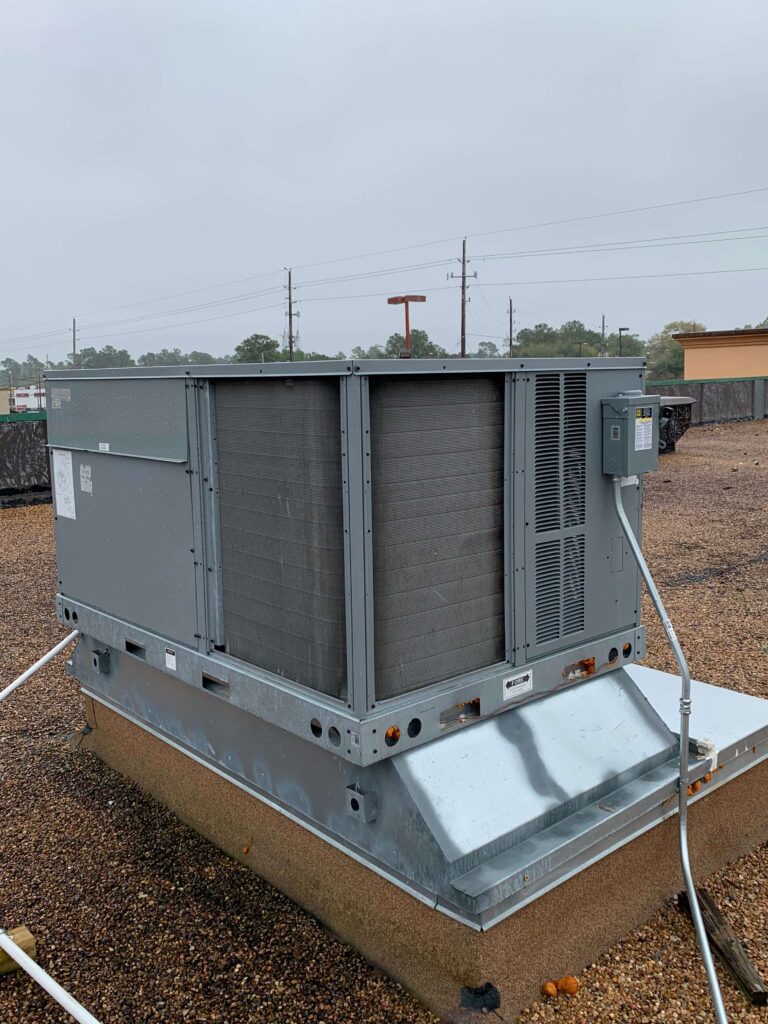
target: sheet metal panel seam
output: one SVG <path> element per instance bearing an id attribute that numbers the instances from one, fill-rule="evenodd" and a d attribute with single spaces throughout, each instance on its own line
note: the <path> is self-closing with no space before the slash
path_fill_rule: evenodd
<path id="1" fill-rule="evenodd" d="M 188 480 L 189 484 L 194 550 L 189 553 L 194 562 L 196 617 L 196 631 L 195 635 L 198 651 L 207 651 L 207 612 L 206 608 L 205 551 L 201 489 L 201 467 L 198 427 L 197 384 L 187 382 L 185 386 L 188 456 Z M 175 650 L 175 646 L 170 644 L 170 649 Z"/>
<path id="2" fill-rule="evenodd" d="M 266 376 L 334 376 L 356 374 L 403 374 L 410 375 L 446 373 L 450 374 L 499 373 L 536 370 L 556 372 L 589 369 L 596 371 L 607 371 L 619 369 L 644 369 L 647 361 L 637 357 L 569 358 L 557 359 L 531 358 L 518 360 L 506 358 L 480 359 L 449 358 L 445 360 L 433 359 L 400 360 L 396 359 L 362 360 L 327 360 L 296 363 L 216 364 L 182 367 L 144 367 L 83 370 L 75 371 L 68 369 L 47 371 L 44 375 L 46 380 L 141 379 L 159 379 L 174 377 L 183 379 L 228 377 L 233 379 Z"/>

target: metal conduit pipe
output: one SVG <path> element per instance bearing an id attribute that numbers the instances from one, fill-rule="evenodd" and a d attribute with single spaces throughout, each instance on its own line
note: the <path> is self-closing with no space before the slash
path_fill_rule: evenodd
<path id="1" fill-rule="evenodd" d="M 98 1020 L 77 1001 L 13 941 L 4 929 L 0 927 L 0 947 L 80 1024 L 99 1024 Z M 74 641 L 79 635 L 78 631 L 73 631 L 0 692 L 0 703 L 40 669 Z"/>
<path id="2" fill-rule="evenodd" d="M 622 528 L 660 619 L 679 667 L 681 676 L 679 764 L 678 830 L 680 862 L 695 928 L 695 933 L 705 968 L 713 1006 L 718 1024 L 728 1024 L 725 1008 L 697 897 L 690 861 L 687 826 L 688 812 L 689 723 L 692 705 L 691 696 L 691 678 L 688 664 L 661 597 L 656 587 L 641 549 L 624 509 L 621 488 L 621 476 L 612 476 L 614 506 Z"/>
<path id="3" fill-rule="evenodd" d="M 69 634 L 66 638 L 61 641 L 0 692 L 0 702 L 7 698 L 10 694 L 25 682 L 41 668 L 50 661 L 70 644 L 79 636 L 79 632 L 76 630 Z"/>
<path id="4" fill-rule="evenodd" d="M 98 1020 L 77 1001 L 13 941 L 4 929 L 0 928 L 0 947 L 61 1006 L 80 1024 L 101 1024 Z"/>

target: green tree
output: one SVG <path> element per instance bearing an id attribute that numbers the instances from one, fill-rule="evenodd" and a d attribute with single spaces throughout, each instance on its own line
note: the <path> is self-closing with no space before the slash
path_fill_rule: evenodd
<path id="1" fill-rule="evenodd" d="M 565 323 L 558 328 L 542 323 L 520 330 L 516 337 L 515 354 L 536 357 L 584 357 L 601 355 L 603 343 L 600 332 L 588 328 L 581 321 L 573 320 Z"/>
<path id="2" fill-rule="evenodd" d="M 493 341 L 487 340 L 483 340 L 478 345 L 477 351 L 473 356 L 480 358 L 498 358 L 502 355 L 497 346 Z"/>
<path id="3" fill-rule="evenodd" d="M 768 317 L 766 317 L 766 318 L 757 324 L 756 323 L 756 328 L 768 328 Z"/>
<path id="4" fill-rule="evenodd" d="M 206 352 L 194 350 L 186 354 L 185 361 L 193 365 L 203 365 L 221 363 L 228 363 L 232 361 L 232 356 L 214 356 Z"/>
<path id="5" fill-rule="evenodd" d="M 390 336 L 384 346 L 375 345 L 366 350 L 358 346 L 352 349 L 352 357 L 358 359 L 373 358 L 398 358 L 405 349 L 405 337 L 398 332 Z M 445 349 L 430 340 L 426 331 L 416 329 L 411 331 L 411 349 L 413 358 L 447 358 L 449 354 Z"/>
<path id="6" fill-rule="evenodd" d="M 237 363 L 266 362 L 279 361 L 282 357 L 279 343 L 270 337 L 262 334 L 254 334 L 244 340 L 236 346 L 232 361 Z"/>
<path id="7" fill-rule="evenodd" d="M 129 352 L 124 349 L 117 349 L 111 345 L 107 345 L 98 350 L 93 347 L 84 347 L 77 353 L 77 362 L 78 368 L 95 368 L 128 367 L 136 365 Z"/>
<path id="8" fill-rule="evenodd" d="M 187 358 L 178 347 L 171 350 L 164 348 L 157 352 L 148 352 L 140 356 L 137 361 L 138 365 L 143 366 L 161 366 L 182 365 L 187 362 Z"/>
<path id="9" fill-rule="evenodd" d="M 635 334 L 625 334 L 619 339 L 618 333 L 611 333 L 605 337 L 604 351 L 603 354 L 610 356 L 637 356 L 644 355 L 646 351 L 645 343 Z"/>
<path id="10" fill-rule="evenodd" d="M 694 321 L 686 321 L 680 320 L 667 323 L 663 328 L 649 339 L 647 344 L 648 376 L 650 380 L 678 379 L 682 378 L 684 370 L 684 352 L 679 343 L 671 336 L 676 333 L 693 332 L 700 332 L 706 330 L 704 324 Z"/>
<path id="11" fill-rule="evenodd" d="M 380 345 L 374 345 L 367 349 L 360 346 L 354 346 L 351 353 L 352 359 L 380 359 L 387 358 L 387 353 L 384 346 Z"/>

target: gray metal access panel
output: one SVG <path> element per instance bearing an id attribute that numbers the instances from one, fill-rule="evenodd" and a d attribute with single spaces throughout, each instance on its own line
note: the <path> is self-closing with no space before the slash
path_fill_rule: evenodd
<path id="1" fill-rule="evenodd" d="M 108 649 L 138 660 L 209 696 L 212 715 L 223 700 L 358 765 L 367 765 L 634 660 L 642 654 L 643 636 L 638 617 L 638 578 L 611 506 L 610 483 L 601 472 L 602 402 L 622 392 L 643 389 L 643 363 L 632 359 L 593 360 L 486 360 L 337 362 L 52 372 L 48 376 L 49 439 L 55 494 L 59 616 Z M 623 488 L 626 507 L 639 530 L 640 483 Z"/>

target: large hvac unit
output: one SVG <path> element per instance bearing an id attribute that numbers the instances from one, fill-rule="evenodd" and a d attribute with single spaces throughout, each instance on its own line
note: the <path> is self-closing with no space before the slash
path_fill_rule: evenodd
<path id="1" fill-rule="evenodd" d="M 625 670 L 643 651 L 638 575 L 613 507 L 603 458 L 614 450 L 627 514 L 639 533 L 642 482 L 625 463 L 626 451 L 655 453 L 658 439 L 657 399 L 643 398 L 643 361 L 625 360 L 394 360 L 66 371 L 48 374 L 49 435 L 55 491 L 59 620 L 83 633 L 71 666 L 87 694 L 226 775 L 412 893 L 474 927 L 487 927 L 633 833 L 661 784 L 674 787 L 676 741 Z"/>

